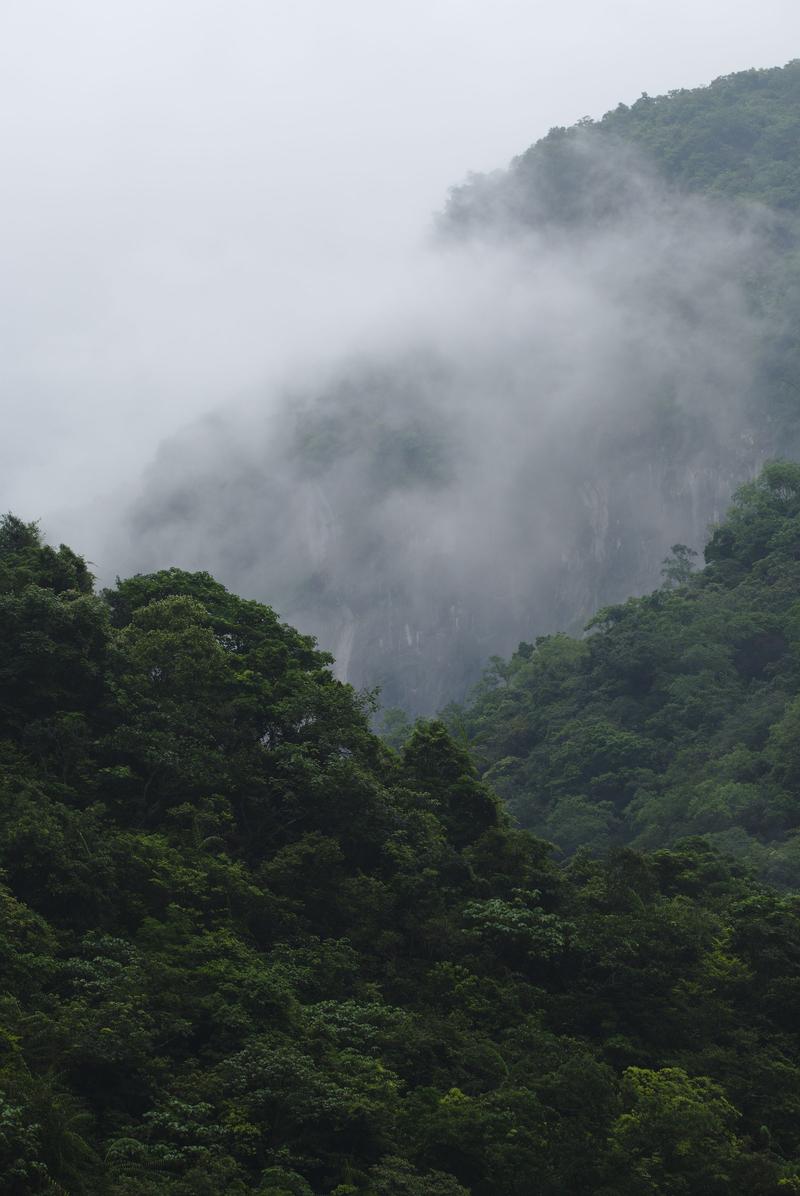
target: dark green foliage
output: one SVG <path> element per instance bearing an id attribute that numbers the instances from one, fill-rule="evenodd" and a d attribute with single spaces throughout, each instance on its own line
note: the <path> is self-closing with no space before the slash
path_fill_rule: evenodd
<path id="1" fill-rule="evenodd" d="M 669 177 L 691 188 L 729 196 L 744 196 L 775 208 L 800 209 L 800 175 L 795 148 L 800 137 L 800 60 L 794 60 L 784 67 L 745 71 L 717 79 L 707 88 L 674 91 L 663 97 L 643 96 L 630 107 L 621 105 L 598 122 L 605 133 L 623 135 L 660 161 Z"/>
<path id="2" fill-rule="evenodd" d="M 35 529 L 7 518 L 0 668 L 6 695 L 0 714 L 0 1188 L 12 1196 L 36 1192 L 144 1196 L 261 1192 L 273 1196 L 503 1196 L 792 1191 L 800 1152 L 799 1014 L 800 919 L 797 901 L 760 888 L 700 839 L 646 856 L 618 848 L 599 861 L 579 852 L 565 870 L 552 863 L 546 843 L 512 827 L 465 749 L 437 722 L 418 722 L 399 756 L 369 733 L 365 703 L 331 676 L 329 659 L 260 604 L 239 600 L 207 576 L 173 570 L 124 582 L 99 599 L 78 584 L 62 589 Z M 510 667 L 497 660 L 481 697 L 486 713 L 503 693 L 503 750 L 532 753 L 545 732 L 558 762 L 557 805 L 577 842 L 594 817 L 611 843 L 638 784 L 654 784 L 668 727 L 683 727 L 680 709 L 659 724 L 662 652 L 640 604 L 604 615 L 604 629 L 584 644 L 560 636 L 521 650 Z M 731 697 L 722 685 L 721 710 L 735 709 L 736 685 L 770 688 L 752 643 L 782 635 L 777 665 L 794 652 L 794 600 L 780 578 L 794 557 L 784 528 L 797 500 L 791 475 L 772 471 L 743 497 L 720 563 L 658 596 L 659 618 L 716 594 L 728 638 Z M 766 696 L 740 764 L 727 804 L 758 807 L 759 751 L 781 786 L 794 785 L 796 701 L 788 696 L 780 709 Z M 755 543 L 764 544 L 776 604 L 741 610 L 724 604 L 753 578 Z M 602 712 L 583 708 L 587 660 L 604 686 Z M 516 706 L 523 674 L 536 689 L 534 706 Z M 82 579 L 84 564 L 63 548 L 56 556 Z M 635 627 L 648 631 L 648 652 L 638 650 Z M 494 769 L 510 785 L 516 763 Z M 706 637 L 702 667 L 717 658 Z"/>
<path id="3" fill-rule="evenodd" d="M 479 781 L 475 767 L 468 753 L 454 742 L 443 723 L 438 721 L 426 723 L 420 721 L 414 728 L 402 751 L 403 775 L 414 788 L 428 795 L 451 839 L 460 847 L 464 847 L 498 824 L 500 814 L 496 797 Z"/>
<path id="4" fill-rule="evenodd" d="M 705 553 L 706 569 L 696 572 L 682 545 L 666 563 L 666 586 L 651 595 L 600 612 L 581 642 L 558 635 L 520 648 L 510 662 L 494 664 L 467 710 L 450 714 L 472 738 L 484 763 L 484 772 L 523 824 L 555 841 L 567 854 L 582 846 L 601 851 L 616 843 L 652 848 L 674 844 L 681 836 L 703 834 L 780 885 L 800 884 L 800 749 L 800 465 L 776 461 L 740 490 L 724 523 L 714 530 Z"/>

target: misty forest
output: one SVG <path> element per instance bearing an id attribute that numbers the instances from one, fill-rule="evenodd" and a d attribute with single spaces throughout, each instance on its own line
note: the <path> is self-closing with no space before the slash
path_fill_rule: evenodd
<path id="1" fill-rule="evenodd" d="M 800 60 L 637 101 L 546 135 L 505 168 L 455 185 L 431 227 L 417 293 L 396 329 L 265 400 L 232 402 L 167 439 L 108 524 L 108 556 L 124 579 L 98 584 L 81 544 L 53 546 L 32 511 L 5 514 L 0 531 L 0 1193 L 84 1196 L 711 1196 L 800 1194 Z"/>

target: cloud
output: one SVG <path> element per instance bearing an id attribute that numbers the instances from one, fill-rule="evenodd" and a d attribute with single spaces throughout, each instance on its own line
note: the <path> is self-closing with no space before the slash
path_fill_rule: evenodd
<path id="1" fill-rule="evenodd" d="M 784 0 L 765 0 L 757 12 L 733 11 L 718 0 L 601 6 L 581 0 L 546 9 L 516 0 L 414 0 L 395 10 L 368 0 L 300 0 L 290 5 L 210 0 L 28 1 L 6 3 L 0 13 L 0 138 L 4 161 L 0 259 L 0 379 L 3 397 L 0 502 L 87 553 L 103 576 L 155 562 L 156 550 L 173 551 L 171 518 L 146 541 L 140 473 L 158 455 L 146 489 L 166 502 L 165 470 L 188 502 L 194 478 L 220 490 L 217 506 L 196 500 L 214 532 L 175 540 L 174 549 L 291 608 L 296 580 L 290 550 L 271 529 L 274 563 L 257 564 L 249 517 L 228 526 L 248 478 L 272 476 L 260 508 L 265 527 L 276 521 L 271 502 L 283 503 L 282 522 L 342 553 L 313 584 L 334 595 L 350 559 L 361 560 L 360 524 L 369 522 L 344 467 L 374 483 L 374 473 L 432 453 L 450 481 L 441 509 L 408 488 L 375 495 L 373 539 L 413 537 L 420 557 L 405 555 L 407 578 L 438 572 L 458 595 L 480 575 L 479 546 L 507 563 L 523 540 L 515 520 L 502 525 L 526 452 L 538 476 L 577 477 L 601 523 L 609 508 L 600 481 L 581 479 L 550 431 L 571 416 L 580 432 L 588 383 L 576 364 L 597 354 L 597 410 L 611 410 L 613 378 L 626 370 L 655 387 L 656 366 L 635 361 L 634 270 L 641 268 L 655 297 L 661 266 L 681 251 L 632 230 L 644 266 L 620 265 L 617 280 L 600 274 L 631 230 L 608 228 L 591 244 L 477 243 L 431 252 L 420 243 L 448 185 L 471 168 L 490 169 L 547 131 L 640 94 L 702 83 L 718 73 L 778 61 L 800 34 L 800 9 Z M 297 476 L 297 441 L 346 390 L 364 418 L 363 438 L 314 479 Z M 443 646 L 467 620 L 478 656 L 497 642 L 488 588 L 468 616 L 454 602 L 401 619 L 401 640 L 415 639 L 414 623 L 440 627 Z M 695 339 L 707 332 L 721 348 L 710 393 L 721 388 L 727 320 L 737 299 L 723 296 L 716 331 L 706 303 Z M 394 459 L 377 431 L 392 407 L 414 413 L 403 456 Z M 669 284 L 652 334 L 665 345 L 671 320 L 691 350 L 694 325 L 675 309 Z M 499 589 L 521 610 L 530 592 L 525 550 Z M 565 524 L 537 512 L 537 551 L 548 561 Z M 336 625 L 327 639 L 347 648 L 354 670 L 361 653 L 358 635 Z M 720 229 L 708 233 L 712 277 L 725 289 Z M 570 610 L 591 604 L 566 565 Z M 368 565 L 391 591 L 394 575 L 376 548 Z M 223 482 L 208 460 L 217 452 L 241 473 Z M 487 461 L 504 461 L 491 488 L 483 472 Z M 393 630 L 369 632 L 378 648 L 397 634 Z M 475 524 L 469 541 L 460 530 L 456 511 Z M 733 261 L 748 235 L 733 229 Z M 291 483 L 306 514 L 297 522 Z M 531 424 L 547 449 L 530 445 Z M 192 433 L 179 431 L 214 410 Z"/>
<path id="2" fill-rule="evenodd" d="M 672 192 L 626 149 L 584 138 L 569 149 L 592 192 L 565 221 L 556 198 L 529 191 L 524 213 L 513 171 L 455 194 L 447 227 L 456 231 L 407 262 L 387 311 L 365 332 L 359 352 L 310 374 L 281 395 L 270 392 L 207 419 L 163 446 L 133 507 L 125 568 L 173 563 L 209 569 L 238 590 L 267 600 L 338 655 L 340 672 L 359 685 L 382 684 L 385 699 L 428 711 L 465 688 L 489 653 L 508 652 L 519 639 L 580 623 L 600 604 L 656 582 L 660 560 L 677 539 L 701 545 L 707 522 L 726 500 L 742 466 L 739 447 L 753 390 L 761 326 L 745 281 L 767 265 L 770 218 Z"/>

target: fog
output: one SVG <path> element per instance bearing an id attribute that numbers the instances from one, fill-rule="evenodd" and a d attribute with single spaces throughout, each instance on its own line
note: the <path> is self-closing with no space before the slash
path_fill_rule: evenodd
<path id="1" fill-rule="evenodd" d="M 768 0 L 756 10 L 714 2 L 543 6 L 513 0 L 410 2 L 399 8 L 366 0 L 298 0 L 294 3 L 129 0 L 9 0 L 0 11 L 0 136 L 3 158 L 0 294 L 4 419 L 0 453 L 3 505 L 42 519 L 55 536 L 71 534 L 96 557 L 100 545 L 84 509 L 134 474 L 164 436 L 199 412 L 293 374 L 295 368 L 344 351 L 364 339 L 364 322 L 392 303 L 407 261 L 451 185 L 470 171 L 499 167 L 548 129 L 648 92 L 704 82 L 722 72 L 784 61 L 799 43 L 800 16 L 794 4 Z"/>
<path id="2" fill-rule="evenodd" d="M 376 594 L 401 604 L 400 630 L 368 629 L 370 643 L 417 642 L 417 632 L 470 624 L 473 657 L 506 648 L 520 627 L 528 631 L 535 580 L 554 564 L 567 573 L 586 529 L 563 496 L 577 487 L 596 521 L 614 517 L 601 483 L 567 447 L 581 438 L 593 452 L 605 419 L 637 412 L 636 395 L 694 406 L 715 434 L 697 442 L 711 456 L 750 385 L 753 320 L 739 285 L 764 230 L 662 193 L 640 163 L 625 164 L 637 188 L 635 218 L 606 226 L 598 237 L 538 237 L 500 214 L 480 237 L 445 245 L 435 230 L 449 188 L 474 171 L 493 171 L 556 125 L 601 114 L 621 100 L 707 82 L 721 73 L 783 62 L 800 46 L 800 13 L 794 3 L 766 0 L 757 11 L 713 1 L 534 5 L 516 0 L 412 0 L 399 8 L 366 0 L 266 2 L 13 0 L 0 10 L 0 141 L 3 151 L 0 301 L 4 419 L 0 450 L 0 507 L 40 520 L 49 538 L 67 540 L 90 557 L 100 577 L 173 562 L 220 571 L 228 583 L 275 602 L 350 661 L 359 650 L 353 629 Z M 308 471 L 298 446 L 326 439 L 320 423 L 348 410 L 361 430 Z M 603 593 L 586 580 L 564 600 L 571 619 L 584 614 Z M 376 486 L 375 475 L 406 463 L 409 485 Z M 399 433 L 400 457 L 380 439 L 386 427 Z M 470 593 L 469 612 L 460 616 L 454 596 Z M 651 565 L 630 576 L 627 582 L 645 585 Z M 643 536 L 655 536 L 655 509 Z M 548 602 L 565 592 L 553 581 Z"/>
<path id="3" fill-rule="evenodd" d="M 756 209 L 745 212 L 671 191 L 632 151 L 584 135 L 565 151 L 586 181 L 577 210 L 567 224 L 547 190 L 513 172 L 480 180 L 457 193 L 436 241 L 409 259 L 392 303 L 348 356 L 297 373 L 290 386 L 227 407 L 163 444 L 125 518 L 114 524 L 114 550 L 127 570 L 170 564 L 209 569 L 243 594 L 263 598 L 335 653 L 339 673 L 359 686 L 380 684 L 385 701 L 427 711 L 464 692 L 487 657 L 555 628 L 579 629 L 598 605 L 658 583 L 658 564 L 676 540 L 701 547 L 709 518 L 720 512 L 734 484 L 756 382 L 761 320 L 746 281 L 770 269 L 772 218 Z M 751 465 L 759 453 L 749 439 L 744 456 Z"/>

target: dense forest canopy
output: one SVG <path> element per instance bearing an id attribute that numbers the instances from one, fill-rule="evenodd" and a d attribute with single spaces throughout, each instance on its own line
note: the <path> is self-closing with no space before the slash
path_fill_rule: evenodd
<path id="1" fill-rule="evenodd" d="M 353 363 L 318 389 L 236 428 L 222 417 L 163 450 L 137 508 L 118 530 L 153 567 L 99 591 L 85 559 L 12 514 L 0 523 L 0 1190 L 10 1196 L 499 1196 L 781 1196 L 800 1191 L 800 466 L 789 459 L 798 453 L 797 241 L 800 62 L 633 104 L 543 139 L 503 172 L 456 188 L 443 221 L 442 254 L 455 284 L 432 294 L 430 340 Z M 509 660 L 497 654 L 470 699 L 415 722 L 396 709 L 375 735 L 376 695 L 337 679 L 334 658 L 266 606 L 193 567 L 202 556 L 339 648 L 339 674 L 384 687 L 383 699 L 427 712 L 464 690 L 490 652 L 520 645 Z"/>
<path id="2" fill-rule="evenodd" d="M 493 189 L 515 195 L 517 215 L 531 222 L 543 219 L 571 221 L 593 210 L 596 216 L 608 213 L 612 198 L 606 189 L 599 194 L 600 206 L 592 208 L 599 196 L 586 188 L 589 168 L 595 168 L 594 184 L 607 179 L 600 159 L 588 159 L 574 149 L 594 142 L 606 149 L 623 144 L 642 155 L 642 161 L 685 191 L 700 192 L 738 201 L 755 202 L 777 211 L 800 212 L 800 167 L 795 149 L 800 141 L 800 58 L 782 67 L 749 70 L 719 78 L 706 87 L 675 90 L 657 97 L 644 94 L 631 105 L 621 104 L 597 121 L 588 117 L 570 128 L 557 127 L 514 161 L 508 172 L 476 177 L 471 183 L 453 190 L 447 217 L 456 223 L 475 216 L 474 201 L 488 197 Z"/>
<path id="3" fill-rule="evenodd" d="M 771 881 L 796 888 L 800 883 L 797 739 L 800 721 L 800 465 L 776 462 L 739 491 L 725 521 L 714 532 L 705 550 L 705 568 L 695 570 L 694 554 L 679 544 L 665 562 L 663 587 L 651 594 L 598 612 L 582 640 L 559 635 L 521 644 L 509 662 L 496 658 L 468 706 L 449 710 L 451 723 L 465 731 L 483 761 L 486 775 L 522 823 L 571 852 L 580 846 L 602 851 L 610 846 L 662 847 L 686 835 L 702 834 L 720 848 L 744 858 Z"/>
<path id="4" fill-rule="evenodd" d="M 329 659 L 261 604 L 237 598 L 208 575 L 169 570 L 132 578 L 99 595 L 80 556 L 45 544 L 35 526 L 7 516 L 0 526 L 0 937 L 4 990 L 0 1006 L 0 1187 L 4 1192 L 123 1196 L 261 1193 L 265 1196 L 559 1196 L 800 1192 L 800 1075 L 797 1058 L 800 909 L 697 837 L 643 855 L 622 845 L 598 860 L 583 852 L 559 867 L 545 842 L 512 825 L 465 749 L 440 721 L 419 721 L 398 754 L 370 733 L 364 700 L 332 676 Z M 695 580 L 680 552 L 670 562 L 668 590 L 600 616 L 600 630 L 585 642 L 550 640 L 512 661 L 503 693 L 527 695 L 524 669 L 538 671 L 536 709 L 552 720 L 556 703 L 579 703 L 588 660 L 605 689 L 602 734 L 619 773 L 648 735 L 656 752 L 673 733 L 679 757 L 686 734 L 729 737 L 743 687 L 757 696 L 739 755 L 755 757 L 771 711 L 766 793 L 791 801 L 796 771 L 792 736 L 799 471 L 776 466 L 746 493 L 710 545 L 708 568 Z M 568 747 L 591 742 L 599 718 L 585 712 L 586 732 L 553 748 L 576 792 L 588 759 Z M 692 701 L 657 649 L 668 625 L 701 690 Z M 483 710 L 523 735 L 529 707 L 500 714 L 488 689 Z M 602 802 L 614 787 L 604 763 Z M 716 616 L 721 634 L 700 642 Z"/>

